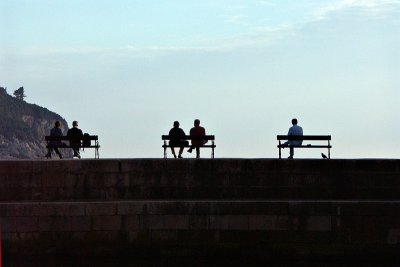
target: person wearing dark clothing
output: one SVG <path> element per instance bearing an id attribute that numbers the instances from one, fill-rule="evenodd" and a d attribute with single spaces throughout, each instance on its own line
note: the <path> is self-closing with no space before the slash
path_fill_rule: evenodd
<path id="1" fill-rule="evenodd" d="M 60 141 L 49 141 L 48 144 L 48 152 L 45 157 L 47 158 L 51 158 L 52 151 L 54 150 L 55 152 L 59 157 L 61 159 L 63 158 L 62 155 L 58 149 L 58 147 L 60 147 L 64 144 Z M 54 136 L 59 137 L 63 135 L 61 128 L 60 130 L 60 125 L 61 125 L 59 121 L 56 121 L 55 124 L 54 128 L 52 128 L 50 132 L 50 136 Z"/>
<path id="2" fill-rule="evenodd" d="M 190 131 L 190 136 L 193 137 L 197 137 L 197 139 L 192 139 L 191 143 L 191 147 L 188 150 L 189 153 L 191 153 L 194 147 L 196 150 L 196 158 L 200 158 L 200 147 L 204 145 L 207 141 L 200 138 L 205 135 L 206 135 L 205 128 L 200 126 L 200 120 L 198 119 L 197 118 L 194 122 L 194 126 Z"/>
<path id="3" fill-rule="evenodd" d="M 179 127 L 180 125 L 178 121 L 175 121 L 173 125 L 173 128 L 169 131 L 169 135 L 170 139 L 169 144 L 171 147 L 172 154 L 174 155 L 174 158 L 176 158 L 176 155 L 174 147 L 180 147 L 179 151 L 178 158 L 182 158 L 182 153 L 185 145 L 188 145 L 188 141 L 186 141 L 184 140 L 186 135 L 184 131 L 180 128 Z"/>
<path id="4" fill-rule="evenodd" d="M 81 159 L 79 150 L 81 146 L 81 141 L 83 138 L 83 134 L 82 130 L 78 128 L 78 123 L 77 121 L 73 121 L 72 126 L 73 124 L 73 128 L 69 129 L 66 136 L 70 138 L 70 146 L 72 147 L 73 151 L 73 157 L 77 157 Z"/>

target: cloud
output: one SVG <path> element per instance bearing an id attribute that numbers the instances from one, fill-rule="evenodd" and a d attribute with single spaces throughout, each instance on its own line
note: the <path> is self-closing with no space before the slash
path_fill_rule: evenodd
<path id="1" fill-rule="evenodd" d="M 323 20 L 329 17 L 331 14 L 344 11 L 350 9 L 357 9 L 362 10 L 367 12 L 371 15 L 377 16 L 381 16 L 383 14 L 387 14 L 396 11 L 400 10 L 400 0 L 342 0 L 335 3 L 324 6 L 318 9 L 314 14 L 314 20 Z"/>

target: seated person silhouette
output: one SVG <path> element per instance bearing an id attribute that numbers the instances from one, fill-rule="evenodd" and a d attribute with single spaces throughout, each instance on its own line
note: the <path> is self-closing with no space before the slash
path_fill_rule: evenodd
<path id="1" fill-rule="evenodd" d="M 178 158 L 182 158 L 182 153 L 185 145 L 186 146 L 190 143 L 187 143 L 189 142 L 184 140 L 186 135 L 184 131 L 180 128 L 179 127 L 180 125 L 178 121 L 175 121 L 173 125 L 173 128 L 169 131 L 169 135 L 170 139 L 169 144 L 171 146 L 171 150 L 174 157 L 175 158 L 177 158 L 174 147 L 180 147 L 179 151 Z"/>
<path id="2" fill-rule="evenodd" d="M 79 150 L 80 150 L 81 145 L 81 141 L 80 141 L 83 137 L 83 133 L 81 129 L 78 128 L 78 123 L 77 121 L 73 121 L 72 126 L 73 124 L 73 128 L 69 129 L 67 133 L 67 136 L 71 139 L 70 142 L 70 146 L 72 147 L 73 153 L 73 157 L 76 157 L 81 158 Z"/>
<path id="3" fill-rule="evenodd" d="M 51 155 L 54 150 L 55 152 L 59 157 L 61 159 L 63 158 L 62 155 L 58 149 L 58 147 L 64 146 L 62 145 L 64 144 L 60 141 L 49 141 L 48 144 L 48 151 L 45 157 L 47 158 L 51 158 Z M 50 136 L 55 136 L 59 137 L 63 136 L 62 130 L 60 128 L 61 125 L 59 121 L 56 121 L 54 125 L 55 125 L 54 128 L 52 128 L 50 132 Z"/>
<path id="4" fill-rule="evenodd" d="M 199 138 L 206 135 L 205 128 L 201 127 L 200 124 L 200 120 L 198 119 L 197 118 L 194 122 L 194 126 L 190 131 L 190 136 L 193 137 L 199 137 L 191 140 L 191 146 L 188 151 L 190 154 L 195 147 L 196 150 L 196 158 L 200 158 L 200 147 L 204 145 L 204 144 L 208 142 Z"/>
<path id="5" fill-rule="evenodd" d="M 292 127 L 290 127 L 287 135 L 290 136 L 303 136 L 303 128 L 297 125 L 298 122 L 296 118 L 293 119 L 292 120 Z M 289 140 L 283 144 L 286 146 L 289 146 L 290 150 L 290 156 L 287 158 L 292 159 L 293 159 L 294 154 L 294 150 L 293 146 L 297 146 L 302 144 L 302 140 Z"/>

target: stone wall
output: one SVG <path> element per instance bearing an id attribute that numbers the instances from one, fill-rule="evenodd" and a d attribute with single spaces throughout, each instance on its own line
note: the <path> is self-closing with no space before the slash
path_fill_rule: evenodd
<path id="1" fill-rule="evenodd" d="M 280 255 L 383 255 L 387 257 L 396 257 L 400 241 L 400 186 L 400 160 L 270 160 L 258 159 L 164 160 L 153 159 L 119 160 L 105 160 L 0 161 L 0 221 L 5 252 L 9 255 L 53 254 L 85 254 L 94 252 L 115 253 L 160 255 L 172 253 L 200 254 L 227 253 L 232 255 L 249 254 L 265 257 Z"/>

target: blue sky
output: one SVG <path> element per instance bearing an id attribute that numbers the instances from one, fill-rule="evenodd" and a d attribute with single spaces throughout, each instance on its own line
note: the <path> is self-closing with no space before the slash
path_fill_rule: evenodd
<path id="1" fill-rule="evenodd" d="M 7 87 L 10 92 L 24 85 L 28 102 L 43 106 L 62 115 L 69 123 L 78 120 L 83 131 L 100 136 L 102 157 L 123 158 L 162 157 L 160 136 L 168 132 L 174 120 L 179 120 L 183 129 L 188 132 L 195 118 L 199 118 L 209 134 L 216 134 L 216 157 L 277 158 L 276 135 L 287 133 L 292 117 L 297 117 L 306 134 L 332 134 L 333 158 L 398 158 L 400 154 L 400 119 L 398 103 L 400 98 L 400 0 L 328 0 L 324 1 L 232 0 L 172 1 L 72 0 L 1 0 L 2 21 L 0 25 L 0 86 Z M 298 150 L 295 156 L 302 158 L 317 157 L 323 150 Z M 201 154 L 207 158 L 211 153 L 205 149 Z M 86 151 L 86 157 L 93 157 L 92 152 Z M 194 157 L 186 152 L 183 157 Z"/>

